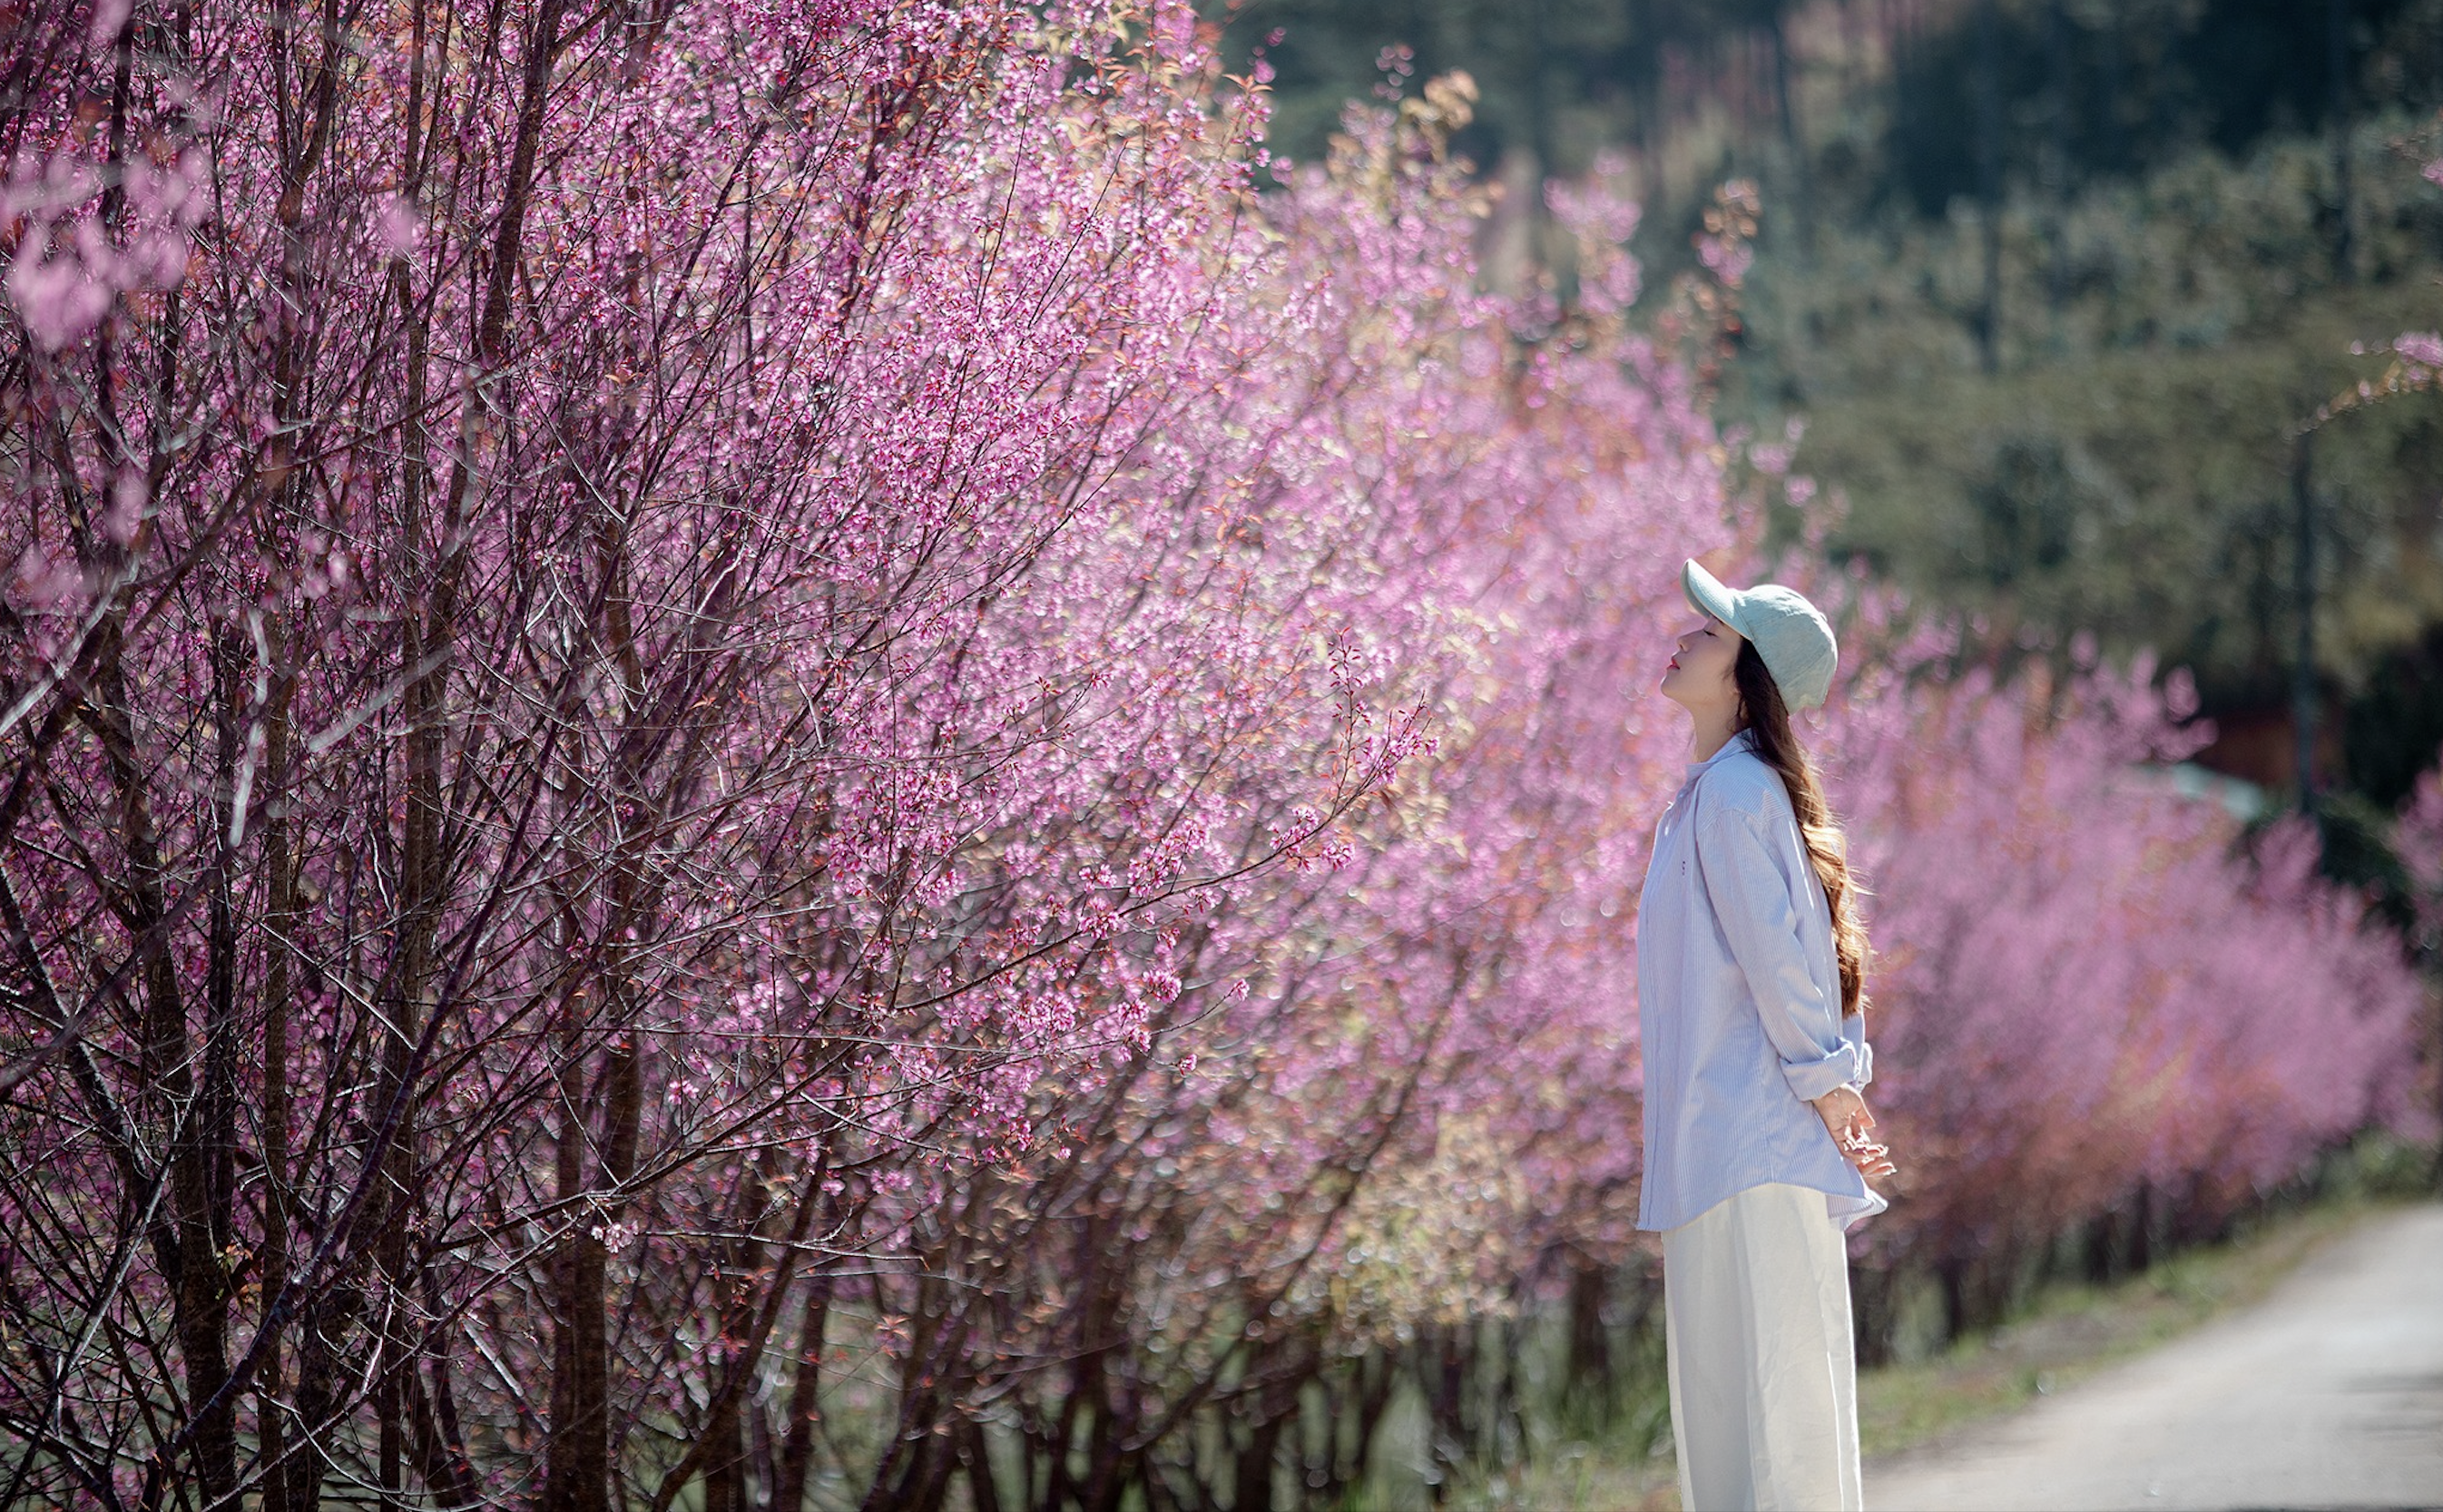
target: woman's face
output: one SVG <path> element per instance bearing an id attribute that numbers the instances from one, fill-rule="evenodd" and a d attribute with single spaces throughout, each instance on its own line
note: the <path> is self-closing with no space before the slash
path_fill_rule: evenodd
<path id="1" fill-rule="evenodd" d="M 1695 712 L 1736 707 L 1738 697 L 1733 672 L 1744 637 L 1722 621 L 1708 617 L 1678 636 L 1675 652 L 1659 686 L 1661 693 Z"/>

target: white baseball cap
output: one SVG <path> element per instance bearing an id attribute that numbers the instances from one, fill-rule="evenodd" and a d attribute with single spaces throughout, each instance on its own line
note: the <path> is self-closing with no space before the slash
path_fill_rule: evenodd
<path id="1" fill-rule="evenodd" d="M 1837 644 L 1827 618 L 1807 598 L 1787 586 L 1767 583 L 1744 590 L 1728 588 L 1693 559 L 1683 567 L 1682 585 L 1690 606 L 1732 627 L 1754 645 L 1791 710 L 1813 708 L 1826 700 L 1837 665 Z"/>

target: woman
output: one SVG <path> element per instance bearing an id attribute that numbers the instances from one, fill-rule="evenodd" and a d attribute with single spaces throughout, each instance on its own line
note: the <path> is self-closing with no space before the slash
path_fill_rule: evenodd
<path id="1" fill-rule="evenodd" d="M 1829 623 L 1803 596 L 1773 583 L 1735 591 L 1689 561 L 1682 588 L 1704 622 L 1683 634 L 1659 689 L 1691 716 L 1693 765 L 1658 827 L 1640 904 L 1637 951 L 1644 1079 L 1644 1170 L 1639 1226 L 1662 1231 L 1668 1373 L 1682 1506 L 1694 1512 L 1736 1508 L 1857 1508 L 1862 1506 L 1845 1228 L 1886 1206 L 1864 1179 L 1893 1171 L 1861 1091 L 1872 1073 L 1863 1031 L 1864 939 L 1839 834 L 1812 766 L 1794 740 L 1789 711 L 1823 702 L 1838 657 Z"/>

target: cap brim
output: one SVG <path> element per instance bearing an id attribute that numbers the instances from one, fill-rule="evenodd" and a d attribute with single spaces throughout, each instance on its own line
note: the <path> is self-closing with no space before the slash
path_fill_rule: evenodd
<path id="1" fill-rule="evenodd" d="M 1726 624 L 1734 624 L 1738 606 L 1738 595 L 1722 583 L 1692 558 L 1685 562 L 1682 575 L 1683 591 L 1691 607 Z"/>

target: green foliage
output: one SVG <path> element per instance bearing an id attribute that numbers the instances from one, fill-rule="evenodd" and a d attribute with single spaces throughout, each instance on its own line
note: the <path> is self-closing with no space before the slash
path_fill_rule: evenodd
<path id="1" fill-rule="evenodd" d="M 1346 101 L 1368 97 L 1378 81 L 1377 59 L 1387 48 L 1406 47 L 1420 77 L 1464 68 L 1485 88 L 1480 109 L 1459 143 L 1477 161 L 1489 166 L 1513 148 L 1525 147 L 1559 175 L 1583 173 L 1602 146 L 1644 139 L 1654 134 L 1664 72 L 1673 50 L 1710 52 L 1786 8 L 1777 0 L 1527 0 L 1512 6 L 1476 0 L 1250 0 L 1237 7 L 1212 6 L 1212 14 L 1227 22 L 1233 59 L 1248 58 L 1259 47 L 1277 70 L 1274 140 L 1300 158 L 1318 158 Z"/>
<path id="2" fill-rule="evenodd" d="M 2434 765 L 2436 750 L 2443 747 L 2443 625 L 2430 627 L 2417 641 L 2397 647 L 2377 661 L 2344 710 L 2341 733 L 2346 766 L 2355 788 L 2387 810 L 2397 809 L 2409 795 L 2419 772 Z M 2443 457 L 2420 461 L 2425 476 L 2443 476 Z"/>
<path id="3" fill-rule="evenodd" d="M 1831 543 L 1932 599 L 1986 616 L 2003 641 L 2025 634 L 2058 644 L 2082 628 L 2115 654 L 2151 645 L 2195 671 L 2209 707 L 2278 698 L 2287 673 L 2293 630 L 2290 428 L 2316 399 L 2356 379 L 2347 346 L 2400 321 L 2405 293 L 2431 314 L 2442 290 L 2332 290 L 2266 314 L 2247 338 L 2196 346 L 2131 345 L 1989 378 L 1939 361 L 1959 333 L 1921 315 L 1856 322 L 1869 374 L 1809 382 L 1799 470 L 1843 487 L 1850 507 Z M 2346 585 L 2320 606 L 2320 655 L 2326 673 L 2354 691 L 2381 655 L 2415 640 L 2443 611 L 2443 538 L 2434 517 L 2436 473 L 2417 462 L 2443 443 L 2443 406 L 2417 400 L 2365 412 L 2320 437 L 2316 481 L 2326 583 Z M 1748 304 L 1752 329 L 1764 330 L 1739 372 L 1750 378 L 1780 353 L 1768 344 L 1782 328 L 1836 325 L 1843 317 L 1773 309 L 1765 274 Z M 1817 287 L 1867 305 L 1875 293 L 1828 275 Z M 1830 335 L 1795 355 L 1792 366 L 1829 364 Z"/>
<path id="4" fill-rule="evenodd" d="M 2363 890 L 2377 913 L 2405 933 L 2414 927 L 2415 913 L 2411 875 L 2393 846 L 2391 813 L 2360 794 L 2345 790 L 2322 797 L 2317 807 L 2324 873 L 2336 880 Z"/>
<path id="5" fill-rule="evenodd" d="M 2062 649 L 2082 630 L 2120 656 L 2148 645 L 2194 671 L 2208 714 L 2282 705 L 2296 651 L 2294 435 L 2323 402 L 2381 374 L 2393 337 L 2443 324 L 2443 196 L 2418 168 L 2443 147 L 2434 120 L 2396 106 L 2355 116 L 2342 163 L 2332 136 L 2268 130 L 2234 157 L 2201 124 L 2177 150 L 2153 144 L 2127 174 L 2073 161 L 2085 178 L 2022 166 L 1993 212 L 1964 196 L 1922 216 L 1895 127 L 1880 202 L 1865 194 L 1801 237 L 1768 238 L 1747 292 L 1748 341 L 1725 385 L 1725 408 L 1769 433 L 1793 414 L 1809 423 L 1796 469 L 1846 493 L 1848 508 L 1829 541 L 1932 602 L 1982 617 L 1982 650 Z M 2353 710 L 2341 778 L 2389 807 L 2443 739 L 2443 664 L 2428 639 L 2443 604 L 2443 399 L 2421 392 L 2340 415 L 2316 434 L 2310 488 L 2318 540 L 2317 673 L 2329 699 Z M 2443 7 L 2428 3 L 2390 9 L 2395 33 L 2432 32 Z M 2397 76 L 2412 60 L 2374 57 L 2367 71 Z"/>
<path id="6" fill-rule="evenodd" d="M 2403 330 L 2443 326 L 2443 194 L 2416 170 L 2443 147 L 2430 112 L 2443 96 L 2443 0 L 2350 0 L 2336 63 L 2328 7 L 2283 0 L 1949 0 L 1908 21 L 1855 1 L 1533 0 L 1250 0 L 1215 11 L 1238 58 L 1262 47 L 1277 70 L 1275 140 L 1294 156 L 1315 156 L 1345 101 L 1377 86 L 1388 46 L 1392 83 L 1464 66 L 1483 90 L 1479 119 L 1459 144 L 1489 172 L 1514 151 L 1562 175 L 1584 171 L 1604 146 L 1628 146 L 1646 214 L 1638 243 L 1655 290 L 1681 266 L 1710 183 L 1732 172 L 1762 175 L 1767 224 L 1745 300 L 1746 341 L 1724 379 L 1721 414 L 1773 434 L 1791 415 L 1809 423 L 1797 469 L 1846 493 L 1848 513 L 1829 541 L 1933 603 L 1983 617 L 1985 649 L 2063 648 L 2082 630 L 2118 655 L 2148 645 L 2195 672 L 2208 714 L 2283 702 L 2295 643 L 2290 436 L 2319 403 L 2379 369 L 2373 353 Z M 2313 482 L 2320 535 L 2319 673 L 2330 696 L 2352 710 L 2345 779 L 2390 804 L 2443 732 L 2384 686 L 2401 671 L 2443 682 L 2424 636 L 2443 620 L 2443 400 L 2423 394 L 2340 417 L 2318 437 Z"/>
<path id="7" fill-rule="evenodd" d="M 1421 76 L 1464 67 L 1486 88 L 1481 111 L 1464 144 L 1484 164 L 1544 135 L 1543 160 L 1561 175 L 1580 173 L 1606 145 L 1665 152 L 1719 96 L 1738 91 L 1753 138 L 1726 141 L 1732 167 L 1754 172 L 1757 145 L 1780 135 L 1779 101 L 1789 97 L 1808 120 L 1792 123 L 1818 175 L 1864 168 L 1869 198 L 1900 197 L 1938 215 L 1952 196 L 1979 193 L 1972 122 L 1987 91 L 2008 127 L 1998 162 L 2012 180 L 2077 182 L 2163 163 L 2198 144 L 2242 154 L 2268 136 L 2318 130 L 2331 110 L 2324 4 L 2289 0 L 1993 0 L 1990 76 L 1981 70 L 1975 0 L 1938 0 L 1914 20 L 1853 0 L 1525 0 L 1508 5 L 1455 0 L 1207 0 L 1235 67 L 1261 49 L 1277 69 L 1275 142 L 1300 157 L 1318 157 L 1346 101 L 1368 96 L 1383 49 L 1406 46 Z M 2356 108 L 2432 105 L 2442 92 L 2443 19 L 2428 0 L 2351 0 L 2343 60 Z M 1809 70 L 1839 74 L 1829 110 L 1809 109 Z M 1793 50 L 1800 30 L 1829 37 L 1814 58 Z"/>
<path id="8" fill-rule="evenodd" d="M 1956 9 L 1965 23 L 1938 27 L 1905 42 L 1898 53 L 1888 152 L 1891 189 L 1929 217 L 1942 213 L 1953 197 L 1981 195 L 1978 118 L 1988 103 L 2003 127 L 1995 145 L 1999 167 L 2008 180 L 2062 186 L 2169 166 L 2200 146 L 2242 157 L 2269 138 L 2319 133 L 2334 116 L 2328 6 L 2320 0 L 1996 0 L 1990 8 L 1991 33 L 1980 32 L 1975 4 Z M 2342 43 L 2350 110 L 2431 103 L 2434 97 L 2438 14 L 2416 0 L 2351 0 Z"/>
<path id="9" fill-rule="evenodd" d="M 2435 1152 L 2381 1130 L 2370 1130 L 2321 1161 L 2312 1181 L 2312 1200 L 2323 1205 L 2345 1205 L 2368 1201 L 2413 1201 L 2433 1197 L 2436 1176 Z"/>

